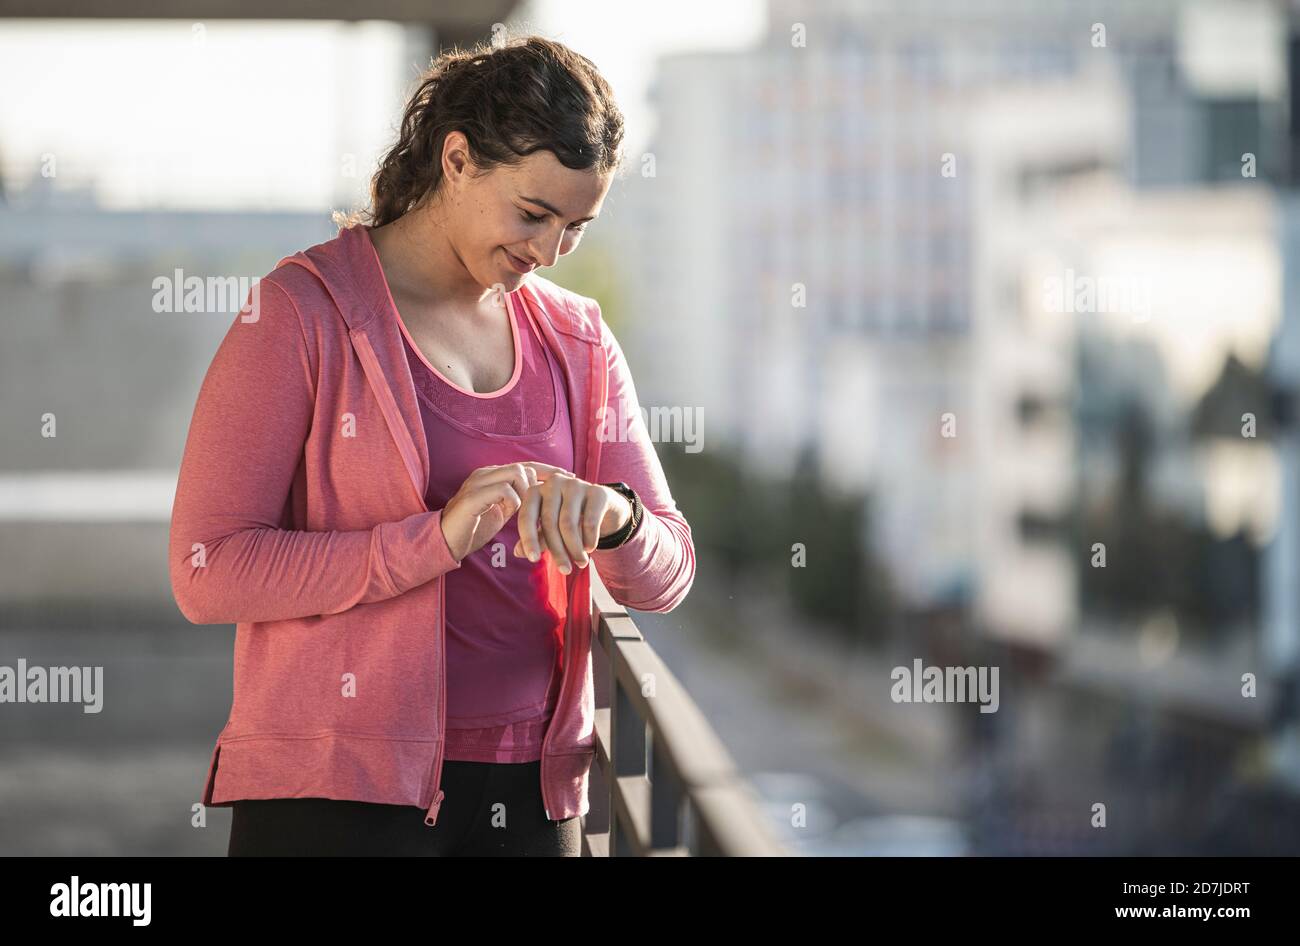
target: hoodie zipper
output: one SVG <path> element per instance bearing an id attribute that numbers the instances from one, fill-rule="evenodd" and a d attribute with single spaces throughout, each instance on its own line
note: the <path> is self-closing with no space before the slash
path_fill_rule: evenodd
<path id="1" fill-rule="evenodd" d="M 561 685 L 552 722 L 561 715 L 566 688 L 570 681 L 569 664 L 573 659 L 573 642 L 568 631 L 574 623 L 572 584 L 567 591 L 566 618 L 566 632 L 564 644 Z M 548 726 L 543 742 L 541 764 L 541 792 L 547 820 L 553 820 L 547 798 L 546 764 L 550 739 L 555 730 L 554 724 Z M 586 474 L 593 475 L 599 461 L 599 445 L 593 429 L 588 441 L 587 464 Z M 595 417 L 594 407 L 605 400 L 607 385 L 607 376 L 596 370 L 595 375 L 600 378 L 599 392 L 589 406 L 590 417 Z M 591 621 L 590 605 L 582 616 L 584 620 Z M 577 572 L 572 570 L 569 577 L 576 584 Z M 591 356 L 594 362 L 600 356 L 594 351 Z M 596 450 L 594 463 L 592 447 L 594 441 Z"/>
<path id="2" fill-rule="evenodd" d="M 441 787 L 441 775 L 445 752 L 446 687 L 447 683 L 446 670 L 445 601 L 445 576 L 439 576 L 439 635 L 442 640 L 441 654 L 442 658 L 442 675 L 441 700 L 443 728 L 435 753 L 433 781 L 436 789 L 432 803 L 426 814 L 425 824 L 432 827 L 436 825 L 439 810 L 445 795 Z"/>
<path id="3" fill-rule="evenodd" d="M 561 683 L 554 712 L 543 739 L 540 763 L 541 794 L 545 813 L 547 820 L 554 820 L 551 815 L 547 795 L 546 761 L 548 756 L 547 749 L 551 736 L 555 729 L 554 722 L 559 717 L 564 704 L 565 688 L 569 681 L 568 665 L 571 654 L 568 645 L 568 627 L 571 623 L 570 617 L 566 615 L 566 640 L 561 643 L 562 650 L 561 659 Z M 567 595 L 567 599 L 571 602 L 573 596 Z M 571 607 L 566 603 L 566 612 Z"/>

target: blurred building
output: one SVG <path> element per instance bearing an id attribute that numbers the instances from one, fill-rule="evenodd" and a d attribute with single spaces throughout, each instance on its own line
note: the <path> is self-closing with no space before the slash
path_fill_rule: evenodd
<path id="1" fill-rule="evenodd" d="M 1281 310 L 1277 187 L 1288 179 L 1287 18 L 1284 4 L 1007 0 L 975 3 L 771 0 L 767 43 L 751 52 L 682 55 L 663 60 L 655 87 L 661 120 L 652 147 L 623 189 L 623 249 L 636 342 L 678 354 L 637 374 L 643 402 L 703 406 L 711 449 L 730 444 L 753 467 L 780 476 L 805 445 L 817 451 L 826 480 L 874 493 L 871 545 L 912 608 L 964 603 L 995 661 L 1019 668 L 1016 699 L 988 718 L 972 753 L 976 847 L 984 853 L 1117 853 L 1213 843 L 1265 851 L 1291 842 L 1242 831 L 1251 806 L 1273 804 L 1237 782 L 1237 767 L 1264 743 L 1300 772 L 1300 754 L 1269 723 L 1296 717 L 1280 655 L 1296 652 L 1297 444 L 1278 465 L 1269 442 L 1197 437 L 1191 415 L 1206 391 L 1207 365 L 1225 354 L 1211 327 L 1228 310 L 1240 327 L 1233 341 L 1258 355 Z M 1245 528 L 1268 561 L 1266 630 L 1236 617 L 1219 627 L 1181 626 L 1164 611 L 1131 623 L 1089 612 L 1080 578 L 1092 557 L 1080 510 L 1103 509 L 1128 471 L 1123 436 L 1143 447 L 1142 491 L 1154 510 L 1219 535 Z M 1130 296 L 1083 311 L 1045 301 L 1048 282 L 1104 279 Z M 1080 814 L 1105 800 L 1127 829 L 1104 837 Z M 1300 341 L 1289 340 L 1276 368 L 1300 391 Z M 1229 583 L 1233 575 L 1184 572 L 1180 581 Z M 1242 698 L 1241 675 L 1259 675 L 1259 699 Z M 1123 570 L 1125 549 L 1110 542 L 1108 568 Z M 1185 827 L 1198 804 L 1206 807 L 1197 832 Z"/>
<path id="2" fill-rule="evenodd" d="M 1044 310 L 1044 276 L 1054 276 L 1051 265 L 1042 265 L 1043 275 L 1027 272 L 1036 255 L 1054 247 L 1071 250 L 1072 231 L 1068 217 L 1070 181 L 1122 173 L 1130 146 L 1127 100 L 1119 83 L 1098 77 L 1095 81 L 1061 80 L 1009 84 L 970 103 L 968 114 L 971 202 L 971 329 L 969 333 L 969 397 L 961 397 L 963 457 L 973 476 L 972 500 L 961 515 L 972 520 L 973 618 L 991 633 L 1042 647 L 1058 643 L 1079 620 L 1075 551 L 1042 528 L 1069 516 L 1079 484 L 1073 393 L 1077 384 L 1076 338 L 1079 321 L 1090 316 Z"/>
<path id="3" fill-rule="evenodd" d="M 1118 116 L 1105 119 L 1104 140 L 1089 142 L 1060 106 L 1039 107 L 1058 132 L 1043 148 L 1086 169 L 1102 159 L 1134 188 L 1171 188 L 1241 177 L 1240 152 L 1254 150 L 1264 179 L 1279 173 L 1276 144 L 1283 134 L 1283 46 L 1272 5 L 1250 5 L 1245 36 L 1233 47 L 1204 45 L 1242 18 L 1234 6 L 1113 0 L 1085 5 L 1056 0 L 818 2 L 771 0 L 768 41 L 753 51 L 680 55 L 663 60 L 654 90 L 661 120 L 652 146 L 621 187 L 618 237 L 630 291 L 629 329 L 638 344 L 677 352 L 637 374 L 643 402 L 700 407 L 711 446 L 733 445 L 748 464 L 771 474 L 785 474 L 802 446 L 815 449 L 827 479 L 847 488 L 869 488 L 883 496 L 868 541 L 895 570 L 900 589 L 918 608 L 965 599 L 990 570 L 972 571 L 980 525 L 964 515 L 980 497 L 969 475 L 973 437 L 941 438 L 941 417 L 969 405 L 978 285 L 975 180 L 1002 169 L 979 167 L 980 101 L 1002 88 L 1072 81 L 1108 91 Z M 1272 78 L 1250 85 L 1241 76 L 1264 73 Z"/>
<path id="4" fill-rule="evenodd" d="M 25 434 L 9 438 L 0 480 L 0 609 L 54 620 L 61 611 L 120 609 L 146 618 L 175 614 L 165 564 L 166 538 L 179 459 L 203 372 L 246 297 L 227 294 L 226 307 L 194 311 L 155 311 L 156 279 L 227 277 L 260 278 L 281 257 L 335 235 L 328 214 L 149 211 L 105 211 L 86 194 L 80 201 L 61 193 L 48 201 L 27 190 L 21 205 L 0 211 L 0 295 L 5 301 L 7 342 L 0 350 L 0 383 L 4 429 Z M 47 421 L 52 419 L 54 436 L 41 435 Z"/>

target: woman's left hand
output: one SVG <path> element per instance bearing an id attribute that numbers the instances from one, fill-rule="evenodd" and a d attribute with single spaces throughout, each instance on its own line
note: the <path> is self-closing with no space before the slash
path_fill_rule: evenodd
<path id="1" fill-rule="evenodd" d="M 590 559 L 588 555 L 602 538 L 620 529 L 631 516 L 631 505 L 623 495 L 605 485 L 590 483 L 559 467 L 534 461 L 520 461 L 536 471 L 538 482 L 526 491 L 517 515 L 520 538 L 515 547 L 514 554 L 538 561 L 544 548 L 549 548 L 561 572 L 568 575 L 576 562 L 577 567 L 585 567 Z"/>

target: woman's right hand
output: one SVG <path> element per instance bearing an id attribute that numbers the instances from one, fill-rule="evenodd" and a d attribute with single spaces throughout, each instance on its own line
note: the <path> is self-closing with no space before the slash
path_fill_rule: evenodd
<path id="1" fill-rule="evenodd" d="M 487 543 L 520 508 L 524 494 L 538 482 L 537 472 L 525 462 L 494 466 L 485 466 L 471 472 L 457 492 L 443 507 L 441 519 L 442 531 L 450 550 L 458 562 Z"/>

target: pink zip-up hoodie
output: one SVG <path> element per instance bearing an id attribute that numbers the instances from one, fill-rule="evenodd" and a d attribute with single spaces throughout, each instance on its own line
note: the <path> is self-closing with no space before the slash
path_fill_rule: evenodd
<path id="1" fill-rule="evenodd" d="M 225 806 L 238 799 L 321 797 L 427 808 L 426 824 L 435 825 L 440 804 L 445 725 L 444 574 L 459 567 L 441 531 L 441 509 L 427 509 L 428 446 L 403 341 L 365 228 L 359 225 L 283 260 L 262 280 L 218 347 L 200 388 L 180 468 L 170 530 L 170 581 L 178 607 L 195 624 L 236 623 L 233 706 L 213 751 L 202 798 L 204 805 Z M 626 361 L 596 302 L 532 273 L 521 286 L 563 371 L 574 436 L 575 475 L 590 482 L 626 481 L 644 501 L 645 517 L 634 537 L 618 549 L 593 551 L 589 556 L 614 599 L 629 609 L 666 612 L 680 604 L 694 581 L 695 555 L 690 526 L 676 507 L 643 419 Z M 541 790 L 547 818 L 558 820 L 586 814 L 595 720 L 590 565 L 568 574 L 562 682 L 541 755 Z"/>

